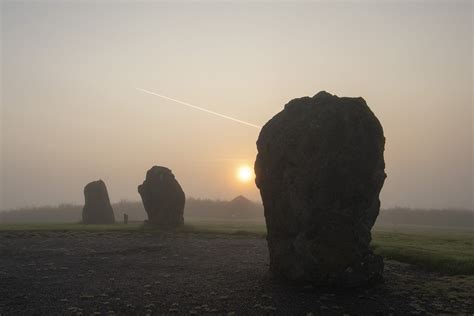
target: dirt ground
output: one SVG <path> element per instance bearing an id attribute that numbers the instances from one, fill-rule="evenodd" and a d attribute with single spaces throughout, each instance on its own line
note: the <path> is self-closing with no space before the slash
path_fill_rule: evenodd
<path id="1" fill-rule="evenodd" d="M 93 232 L 1 232 L 0 237 L 0 315 L 36 314 L 97 315 L 130 314 L 183 314 L 255 315 L 268 314 L 292 315 L 393 314 L 397 315 L 416 314 L 474 314 L 474 276 L 446 276 L 421 270 L 412 266 L 392 261 L 386 261 L 385 283 L 371 288 L 339 291 L 314 288 L 310 286 L 289 286 L 272 280 L 268 272 L 268 253 L 265 239 L 255 237 L 208 234 L 179 233 Z"/>

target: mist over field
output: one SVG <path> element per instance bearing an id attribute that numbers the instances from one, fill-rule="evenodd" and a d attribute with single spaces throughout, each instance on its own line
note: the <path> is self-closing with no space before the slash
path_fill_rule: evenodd
<path id="1" fill-rule="evenodd" d="M 255 160 L 258 129 L 137 90 L 145 89 L 259 126 L 263 125 L 291 99 L 325 90 L 341 96 L 362 96 L 380 120 L 386 137 L 385 155 L 387 178 L 382 193 L 382 207 L 473 209 L 472 52 L 472 1 L 441 1 L 429 6 L 426 2 L 341 2 L 215 3 L 173 2 L 45 1 L 31 2 L 1 1 L 2 95 L 1 99 L 0 210 L 66 203 L 83 204 L 83 187 L 90 181 L 104 179 L 113 202 L 138 199 L 137 188 L 152 165 L 163 165 L 172 169 L 187 195 L 202 198 L 229 200 L 240 194 L 258 202 L 260 195 L 252 181 L 242 182 L 234 176 L 241 165 L 252 167 Z"/>
<path id="2" fill-rule="evenodd" d="M 240 223 L 252 222 L 264 224 L 263 206 L 258 202 L 253 202 L 242 196 L 238 196 L 230 201 L 188 198 L 185 207 L 185 222 L 205 221 L 219 223 L 233 222 Z M 474 229 L 474 211 L 470 210 L 454 209 L 435 210 L 423 209 L 394 208 L 390 209 L 382 209 L 375 226 L 404 226 L 409 225 L 435 227 Z M 23 208 L 6 211 L 0 214 L 0 223 L 81 223 L 82 205 L 65 204 L 55 207 L 50 206 Z M 123 222 L 123 214 L 127 214 L 130 221 L 142 223 L 147 218 L 145 210 L 141 201 L 122 201 L 112 204 L 117 222 Z"/>

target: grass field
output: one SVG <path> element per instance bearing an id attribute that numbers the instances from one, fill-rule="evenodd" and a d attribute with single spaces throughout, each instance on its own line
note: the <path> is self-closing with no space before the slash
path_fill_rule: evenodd
<path id="1" fill-rule="evenodd" d="M 467 231 L 462 232 L 456 231 L 449 232 L 443 229 L 430 231 L 425 229 L 415 233 L 411 229 L 407 232 L 398 232 L 378 230 L 374 231 L 373 236 L 373 244 L 375 252 L 386 258 L 408 263 L 423 267 L 430 270 L 442 272 L 450 274 L 474 274 L 474 233 Z"/>
<path id="2" fill-rule="evenodd" d="M 386 258 L 416 265 L 425 269 L 450 274 L 461 274 L 474 275 L 474 230 L 457 230 L 441 228 L 424 228 L 412 226 L 398 227 L 377 227 L 373 232 L 373 246 L 376 253 L 380 254 Z M 152 232 L 156 230 L 144 227 L 139 223 L 131 223 L 127 225 L 122 224 L 106 225 L 58 224 L 0 224 L 0 232 L 15 232 L 54 231 L 58 232 L 79 231 L 110 232 Z M 240 235 L 248 235 L 264 237 L 266 233 L 265 225 L 257 222 L 236 222 L 190 221 L 178 232 L 213 233 Z"/>

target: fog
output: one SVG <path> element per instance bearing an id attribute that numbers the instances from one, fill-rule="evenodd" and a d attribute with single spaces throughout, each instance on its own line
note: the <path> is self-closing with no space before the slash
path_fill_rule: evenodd
<path id="1" fill-rule="evenodd" d="M 230 201 L 188 198 L 185 205 L 184 216 L 185 222 L 190 223 L 206 222 L 219 224 L 226 223 L 234 223 L 243 227 L 247 224 L 264 224 L 264 213 L 262 204 L 253 202 L 242 196 L 238 196 Z M 376 222 L 376 227 L 396 227 L 400 225 L 406 228 L 411 226 L 418 227 L 422 226 L 449 229 L 474 228 L 474 212 L 470 210 L 448 209 L 436 210 L 403 208 L 381 209 Z M 82 205 L 64 204 L 55 207 L 47 206 L 15 209 L 0 213 L 0 223 L 81 223 L 83 217 L 82 213 L 83 209 Z M 141 201 L 123 201 L 112 204 L 114 216 L 117 223 L 123 223 L 124 214 L 127 214 L 129 221 L 142 224 L 147 218 L 146 212 Z"/>
<path id="2" fill-rule="evenodd" d="M 258 129 L 206 113 L 136 90 L 146 89 L 257 125 L 263 125 L 292 98 L 316 94 L 321 89 L 340 96 L 363 96 L 382 124 L 386 138 L 386 170 L 388 177 L 382 192 L 382 207 L 403 206 L 421 208 L 473 208 L 473 134 L 472 127 L 473 81 L 473 1 L 417 2 L 329 2 L 263 3 L 119 2 L 27 2 L 3 1 L 1 9 L 1 128 L 0 209 L 67 203 L 82 204 L 84 184 L 97 179 L 105 180 L 112 201 L 139 199 L 137 188 L 152 165 L 162 165 L 172 169 L 187 195 L 196 198 L 231 199 L 240 194 L 258 202 L 260 198 L 254 182 L 240 182 L 234 173 L 243 163 L 252 166 L 255 159 Z"/>

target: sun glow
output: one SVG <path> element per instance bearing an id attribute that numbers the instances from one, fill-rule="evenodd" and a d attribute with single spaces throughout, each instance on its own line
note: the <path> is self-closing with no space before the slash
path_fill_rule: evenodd
<path id="1" fill-rule="evenodd" d="M 252 168 L 247 165 L 243 165 L 238 168 L 236 173 L 237 177 L 240 182 L 247 182 L 251 181 L 254 177 L 254 173 Z"/>

